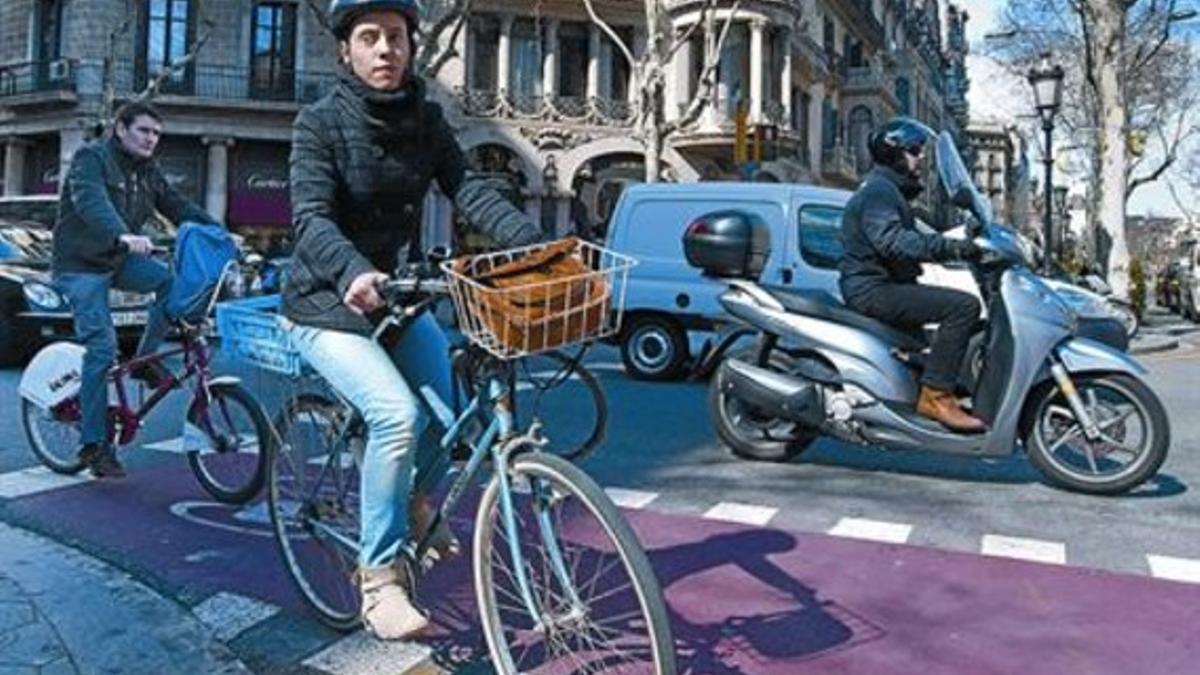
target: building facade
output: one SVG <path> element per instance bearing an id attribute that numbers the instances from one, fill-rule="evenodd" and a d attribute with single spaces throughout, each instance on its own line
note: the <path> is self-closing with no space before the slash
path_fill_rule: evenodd
<path id="1" fill-rule="evenodd" d="M 288 224 L 287 160 L 291 121 L 300 106 L 326 93 L 334 80 L 334 44 L 307 2 L 292 0 L 134 0 L 134 16 L 125 16 L 126 2 L 105 0 L 0 0 L 0 130 L 4 194 L 52 192 L 76 148 L 90 136 L 110 97 L 120 101 L 158 77 L 164 67 L 203 41 L 189 65 L 165 76 L 154 100 L 168 118 L 160 160 L 171 182 L 232 226 L 248 233 L 283 231 Z M 869 165 L 865 141 L 871 130 L 896 114 L 908 114 L 960 135 L 965 124 L 965 14 L 942 0 L 748 0 L 740 5 L 722 49 L 713 93 L 696 120 L 665 141 L 662 178 L 669 180 L 745 179 L 806 182 L 852 188 Z M 624 184 L 644 179 L 644 148 L 639 137 L 637 77 L 621 47 L 587 17 L 583 3 L 478 1 L 453 46 L 448 32 L 440 36 L 456 53 L 435 75 L 430 92 L 441 101 L 476 167 L 507 182 L 515 199 L 550 232 L 602 228 Z M 702 68 L 729 10 L 716 11 L 715 21 L 699 26 L 701 2 L 695 0 L 666 0 L 666 11 L 674 36 L 690 36 L 668 63 L 663 118 L 678 120 L 699 89 Z M 598 11 L 636 60 L 646 53 L 648 37 L 642 3 L 598 0 Z M 763 140 L 752 167 L 734 162 L 739 115 Z M 425 209 L 430 229 L 448 231 L 451 215 L 445 200 L 432 193 Z"/>

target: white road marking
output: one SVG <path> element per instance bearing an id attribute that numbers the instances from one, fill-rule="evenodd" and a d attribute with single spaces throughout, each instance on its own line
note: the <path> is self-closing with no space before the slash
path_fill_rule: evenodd
<path id="1" fill-rule="evenodd" d="M 0 474 L 0 498 L 17 498 L 57 489 L 90 481 L 90 476 L 83 472 L 73 476 L 64 475 L 55 473 L 42 465 L 16 471 Z"/>
<path id="2" fill-rule="evenodd" d="M 1175 581 L 1194 583 L 1200 583 L 1200 560 L 1180 558 L 1156 555 L 1146 555 L 1152 576 L 1157 578 Z"/>
<path id="3" fill-rule="evenodd" d="M 248 597 L 225 592 L 220 592 L 194 607 L 192 611 L 195 616 L 212 630 L 217 639 L 224 642 L 228 641 L 257 624 L 270 618 L 279 611 L 278 607 Z"/>
<path id="4" fill-rule="evenodd" d="M 765 526 L 778 512 L 777 508 L 766 507 L 729 502 L 721 502 L 706 512 L 703 517 L 707 519 L 725 521 L 757 526 Z"/>
<path id="5" fill-rule="evenodd" d="M 643 509 L 658 497 L 658 493 L 609 487 L 604 489 L 612 501 L 619 507 L 631 509 Z"/>
<path id="6" fill-rule="evenodd" d="M 1054 564 L 1066 564 L 1066 547 L 1064 543 L 1032 539 L 988 534 L 982 538 L 981 554 Z"/>
<path id="7" fill-rule="evenodd" d="M 828 533 L 835 536 L 889 543 L 906 543 L 913 529 L 911 525 L 891 522 L 857 518 L 842 518 Z"/>
<path id="8" fill-rule="evenodd" d="M 428 661 L 433 650 L 421 644 L 403 641 L 381 641 L 362 631 L 358 631 L 334 643 L 330 646 L 305 660 L 302 665 L 319 670 L 340 675 L 387 675 L 406 672 Z"/>
<path id="9" fill-rule="evenodd" d="M 139 447 L 143 449 L 176 454 L 184 454 L 189 450 L 184 435 L 171 439 L 145 444 Z M 254 436 L 250 434 L 245 434 L 241 436 L 242 444 L 238 449 L 238 454 L 258 454 L 258 445 L 254 440 Z M 211 448 L 206 448 L 199 451 L 203 454 L 216 454 Z"/>

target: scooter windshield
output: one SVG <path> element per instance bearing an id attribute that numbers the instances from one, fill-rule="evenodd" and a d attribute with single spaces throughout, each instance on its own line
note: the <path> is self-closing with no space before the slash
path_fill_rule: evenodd
<path id="1" fill-rule="evenodd" d="M 952 202 L 960 207 L 970 209 L 983 227 L 992 224 L 993 216 L 990 204 L 979 193 L 972 181 L 951 134 L 943 130 L 938 136 L 936 148 L 936 168 L 941 182 Z"/>

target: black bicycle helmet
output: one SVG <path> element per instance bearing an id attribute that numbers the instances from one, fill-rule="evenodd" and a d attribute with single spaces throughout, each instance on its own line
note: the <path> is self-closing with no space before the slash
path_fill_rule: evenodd
<path id="1" fill-rule="evenodd" d="M 936 136 L 933 130 L 922 122 L 909 117 L 897 117 L 872 133 L 868 140 L 868 149 L 875 163 L 898 171 L 907 174 L 904 158 L 905 152 L 922 148 Z"/>
<path id="2" fill-rule="evenodd" d="M 339 40 L 343 40 L 347 38 L 354 20 L 357 16 L 370 11 L 396 11 L 403 15 L 407 21 L 410 35 L 417 31 L 419 23 L 419 8 L 417 0 L 331 0 L 328 12 L 328 21 L 330 28 Z"/>

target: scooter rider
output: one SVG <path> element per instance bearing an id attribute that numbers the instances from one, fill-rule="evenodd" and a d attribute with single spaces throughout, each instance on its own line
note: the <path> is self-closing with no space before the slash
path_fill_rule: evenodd
<path id="1" fill-rule="evenodd" d="M 919 335 L 926 324 L 936 323 L 939 327 L 923 372 L 917 412 L 958 432 L 980 432 L 986 429 L 985 423 L 962 409 L 954 392 L 958 373 L 972 329 L 982 315 L 979 301 L 970 294 L 948 288 L 919 285 L 920 263 L 978 259 L 981 250 L 971 241 L 953 239 L 917 231 L 909 202 L 922 193 L 921 170 L 926 143 L 935 136 L 931 129 L 916 120 L 902 117 L 892 120 L 871 135 L 867 142 L 875 165 L 847 205 L 843 218 L 844 257 L 840 267 L 840 286 L 845 303 L 854 310 L 905 331 Z"/>

